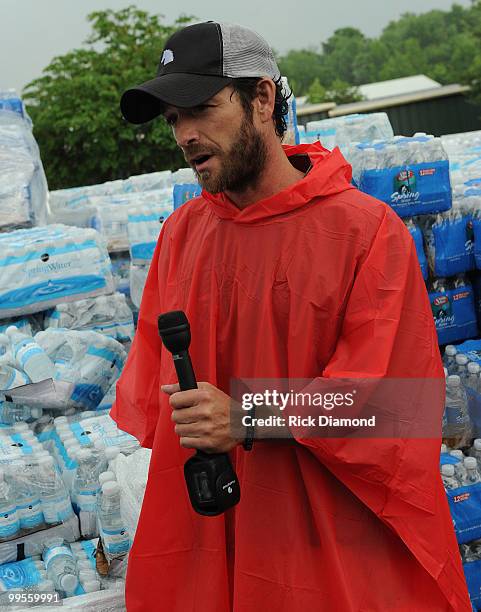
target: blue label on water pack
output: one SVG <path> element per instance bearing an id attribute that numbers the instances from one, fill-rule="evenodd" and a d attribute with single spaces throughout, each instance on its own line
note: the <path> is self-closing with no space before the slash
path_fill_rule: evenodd
<path id="1" fill-rule="evenodd" d="M 473 605 L 475 610 L 481 609 L 481 560 L 477 560 L 469 563 L 463 563 L 463 568 L 469 593 L 470 600 Z"/>
<path id="2" fill-rule="evenodd" d="M 99 385 L 78 383 L 75 386 L 71 396 L 71 399 L 85 407 L 86 409 L 93 410 L 98 406 L 104 396 L 104 392 Z"/>
<path id="3" fill-rule="evenodd" d="M 41 581 L 41 576 L 34 562 L 30 559 L 26 559 L 18 562 L 7 563 L 0 565 L 0 580 L 8 590 L 13 589 L 37 585 Z"/>
<path id="4" fill-rule="evenodd" d="M 459 459 L 453 456 L 448 453 L 441 453 L 440 456 L 440 464 L 441 466 L 445 464 L 450 464 L 454 465 L 460 462 Z"/>
<path id="5" fill-rule="evenodd" d="M 196 197 L 201 194 L 202 188 L 197 184 L 175 184 L 173 190 L 174 211 L 175 210 L 187 201 Z"/>
<path id="6" fill-rule="evenodd" d="M 435 253 L 434 266 L 434 272 L 436 276 L 443 277 L 447 277 L 462 273 L 474 268 L 474 255 L 473 224 L 471 218 L 465 217 L 461 217 L 463 218 L 450 220 L 446 219 L 442 223 L 433 225 L 432 229 L 433 235 Z"/>
<path id="7" fill-rule="evenodd" d="M 446 211 L 452 207 L 451 188 L 449 174 L 449 162 L 445 160 L 402 166 L 377 170 L 366 170 L 361 173 L 359 184 L 360 190 L 388 204 L 402 217 Z"/>
<path id="8" fill-rule="evenodd" d="M 157 243 L 155 242 L 150 242 L 148 243 L 135 244 L 131 246 L 131 258 L 139 260 L 152 261 L 154 251 Z"/>
<path id="9" fill-rule="evenodd" d="M 20 524 L 18 515 L 16 510 L 16 506 L 11 505 L 4 507 L 0 508 L 0 538 L 9 538 L 17 534 L 20 528 Z"/>
<path id="10" fill-rule="evenodd" d="M 60 279 L 50 279 L 43 282 L 31 285 L 0 294 L 0 315 L 3 310 L 8 310 L 19 308 L 60 298 L 85 293 L 103 288 L 106 284 L 106 278 L 92 275 L 86 275 Z"/>
<path id="11" fill-rule="evenodd" d="M 481 537 L 481 483 L 477 483 L 472 485 L 459 487 L 455 489 L 451 489 L 446 491 L 452 518 L 457 539 L 459 543 L 465 543 L 477 539 Z"/>
<path id="12" fill-rule="evenodd" d="M 457 341 L 466 339 L 477 335 L 477 324 L 474 306 L 474 297 L 472 288 L 468 285 L 455 289 L 450 289 L 445 292 L 430 292 L 429 296 L 439 342 L 441 344 L 446 344 Z"/>
<path id="13" fill-rule="evenodd" d="M 17 504 L 17 510 L 20 520 L 20 527 L 23 529 L 32 529 L 42 525 L 44 518 L 41 505 L 39 498 L 35 500 L 31 500 L 22 504 Z"/>
<path id="14" fill-rule="evenodd" d="M 96 553 L 96 547 L 92 540 L 86 540 L 80 542 L 81 545 L 88 559 L 91 564 L 93 569 L 96 570 L 96 561 L 95 557 Z"/>
<path id="15" fill-rule="evenodd" d="M 412 226 L 408 228 L 413 238 L 415 246 L 418 259 L 421 269 L 423 277 L 426 280 L 428 276 L 428 264 L 426 256 L 424 249 L 423 236 L 420 228 L 416 226 Z"/>

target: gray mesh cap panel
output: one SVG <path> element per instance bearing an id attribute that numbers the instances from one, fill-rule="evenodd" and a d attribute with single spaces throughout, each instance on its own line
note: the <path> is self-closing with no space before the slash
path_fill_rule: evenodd
<path id="1" fill-rule="evenodd" d="M 220 23 L 223 42 L 223 74 L 228 77 L 233 78 L 258 77 L 268 76 L 276 82 L 280 77 L 280 72 L 271 49 L 265 40 L 251 29 L 237 25 Z"/>

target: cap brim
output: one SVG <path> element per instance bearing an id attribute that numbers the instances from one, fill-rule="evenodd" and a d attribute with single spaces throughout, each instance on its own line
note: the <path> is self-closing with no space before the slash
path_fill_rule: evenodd
<path id="1" fill-rule="evenodd" d="M 125 91 L 121 98 L 120 104 L 121 112 L 125 119 L 131 123 L 138 124 L 148 122 L 162 113 L 166 104 L 182 108 L 194 107 L 203 103 L 209 99 L 230 83 L 232 79 L 228 77 L 175 73 L 163 75 L 146 82 L 134 88 Z"/>

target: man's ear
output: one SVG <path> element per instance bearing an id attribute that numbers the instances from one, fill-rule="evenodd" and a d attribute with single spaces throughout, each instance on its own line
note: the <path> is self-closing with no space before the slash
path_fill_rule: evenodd
<path id="1" fill-rule="evenodd" d="M 261 122 L 265 122 L 272 121 L 272 118 L 274 110 L 276 90 L 275 82 L 268 78 L 261 78 L 257 85 L 257 94 L 255 100 L 253 101 L 254 109 L 257 113 Z"/>

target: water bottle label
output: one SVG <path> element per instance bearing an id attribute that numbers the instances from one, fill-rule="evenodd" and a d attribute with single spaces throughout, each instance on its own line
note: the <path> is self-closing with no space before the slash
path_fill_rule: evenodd
<path id="1" fill-rule="evenodd" d="M 64 522 L 74 515 L 70 499 L 63 496 L 43 502 L 43 513 L 45 518 L 45 522 L 50 524 Z"/>
<path id="2" fill-rule="evenodd" d="M 16 357 L 20 359 L 19 360 L 22 367 L 23 368 L 30 359 L 36 355 L 45 355 L 44 351 L 38 346 L 30 346 L 26 345 L 19 350 L 19 355 Z"/>
<path id="3" fill-rule="evenodd" d="M 54 546 L 49 548 L 44 552 L 43 557 L 44 561 L 47 571 L 49 570 L 49 566 L 52 559 L 58 555 L 67 556 L 74 560 L 74 556 L 70 548 L 64 545 Z"/>
<path id="4" fill-rule="evenodd" d="M 80 511 L 87 512 L 96 512 L 97 506 L 97 495 L 99 488 L 86 491 L 76 491 L 76 502 L 78 507 Z"/>
<path id="5" fill-rule="evenodd" d="M 91 564 L 93 569 L 96 570 L 96 561 L 95 557 L 96 553 L 96 547 L 91 540 L 86 540 L 81 542 L 81 545 L 86 555 L 86 556 Z"/>
<path id="6" fill-rule="evenodd" d="M 449 175 L 449 164 L 447 160 L 436 161 L 376 170 L 364 170 L 361 175 L 358 188 L 391 206 L 401 217 L 440 212 L 450 209 L 452 205 L 450 180 Z"/>
<path id="7" fill-rule="evenodd" d="M 34 562 L 30 559 L 22 560 L 24 561 L 8 563 L 0 565 L 0 579 L 6 589 L 10 590 L 11 589 L 33 586 L 39 584 L 41 580 L 41 576 Z"/>
<path id="8" fill-rule="evenodd" d="M 14 536 L 19 531 L 20 525 L 18 515 L 16 511 L 16 507 L 11 507 L 13 508 L 3 509 L 0 513 L 0 538 L 6 538 Z"/>
<path id="9" fill-rule="evenodd" d="M 130 548 L 130 540 L 128 532 L 126 528 L 114 530 L 108 530 L 101 527 L 100 529 L 100 533 L 105 551 L 110 554 L 125 554 Z"/>
<path id="10" fill-rule="evenodd" d="M 26 529 L 33 528 L 37 527 L 42 524 L 44 520 L 43 513 L 41 507 L 40 500 L 32 500 L 30 503 L 17 506 L 17 510 L 19 514 L 20 520 L 20 527 Z"/>

